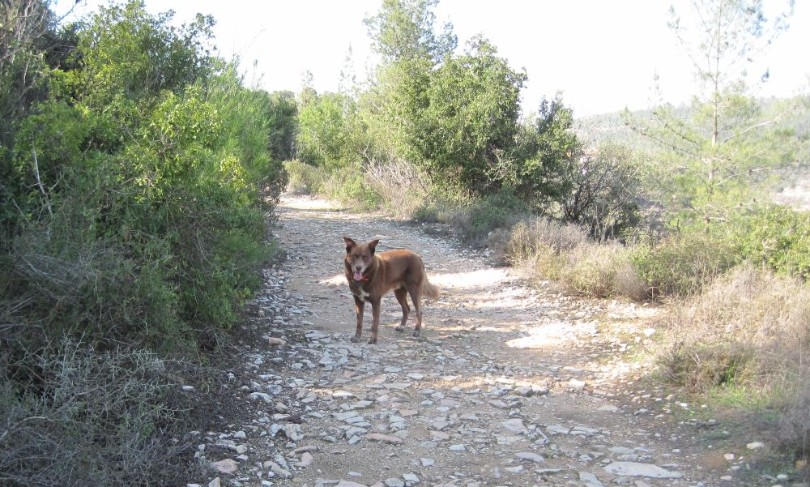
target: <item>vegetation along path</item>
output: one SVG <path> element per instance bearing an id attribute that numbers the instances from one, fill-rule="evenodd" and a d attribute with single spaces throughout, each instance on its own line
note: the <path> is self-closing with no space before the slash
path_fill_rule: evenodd
<path id="1" fill-rule="evenodd" d="M 421 227 L 372 215 L 341 211 L 320 200 L 285 196 L 280 205 L 281 222 L 276 235 L 287 257 L 265 272 L 265 292 L 252 303 L 250 325 L 260 339 L 245 348 L 244 366 L 232 372 L 230 391 L 250 416 L 242 422 L 227 420 L 229 431 L 208 433 L 198 455 L 218 468 L 206 482 L 224 485 L 290 485 L 297 486 L 526 485 L 741 485 L 747 457 L 756 451 L 732 452 L 708 445 L 699 431 L 715 428 L 718 438 L 724 426 L 712 420 L 687 419 L 694 406 L 643 385 L 650 366 L 633 358 L 635 348 L 643 346 L 655 332 L 648 326 L 657 309 L 622 302 L 581 300 L 556 292 L 553 286 L 529 286 L 515 270 L 490 264 L 486 256 Z M 401 314 L 393 295 L 384 298 L 379 345 L 349 342 L 354 330 L 354 305 L 343 275 L 344 234 L 361 241 L 380 237 L 380 249 L 406 247 L 422 254 L 431 281 L 443 291 L 439 298 L 425 304 L 425 324 L 421 338 L 393 331 Z M 778 482 L 757 477 L 766 486 Z"/>

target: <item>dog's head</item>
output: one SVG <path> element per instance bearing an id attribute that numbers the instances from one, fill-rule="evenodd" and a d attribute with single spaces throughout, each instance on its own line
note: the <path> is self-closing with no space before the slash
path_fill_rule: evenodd
<path id="1" fill-rule="evenodd" d="M 363 281 L 368 279 L 364 276 L 364 272 L 370 267 L 373 262 L 375 252 L 379 239 L 372 240 L 364 244 L 359 244 L 350 238 L 344 236 L 344 241 L 346 245 L 346 254 L 345 261 L 348 268 L 352 273 L 354 281 Z"/>

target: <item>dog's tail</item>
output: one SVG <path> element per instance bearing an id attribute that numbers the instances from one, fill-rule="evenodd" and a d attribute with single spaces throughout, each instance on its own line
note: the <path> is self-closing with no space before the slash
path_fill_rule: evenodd
<path id="1" fill-rule="evenodd" d="M 423 295 L 429 298 L 434 299 L 438 298 L 439 294 L 439 289 L 434 285 L 429 282 L 426 276 L 422 284 L 422 291 Z"/>

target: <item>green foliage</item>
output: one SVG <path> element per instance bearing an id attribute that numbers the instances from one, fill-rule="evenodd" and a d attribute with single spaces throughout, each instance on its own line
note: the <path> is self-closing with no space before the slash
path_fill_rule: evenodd
<path id="1" fill-rule="evenodd" d="M 270 107 L 268 124 L 270 128 L 269 141 L 269 149 L 271 157 L 277 161 L 293 160 L 296 134 L 298 127 L 298 108 L 294 93 L 287 91 L 270 93 Z"/>
<path id="2" fill-rule="evenodd" d="M 693 295 L 701 292 L 704 286 L 739 262 L 739 257 L 735 255 L 733 245 L 724 237 L 698 231 L 675 234 L 655 245 L 639 245 L 631 258 L 636 271 L 646 283 L 652 297 L 663 295 Z"/>
<path id="3" fill-rule="evenodd" d="M 775 205 L 770 205 L 758 209 L 752 213 L 738 215 L 731 227 L 732 236 L 737 252 L 745 259 L 755 264 L 763 265 L 781 274 L 793 276 L 806 280 L 810 277 L 810 213 L 796 211 L 788 207 Z"/>
<path id="4" fill-rule="evenodd" d="M 295 160 L 284 162 L 284 169 L 288 176 L 288 181 L 286 191 L 293 194 L 312 194 L 322 192 L 324 182 L 326 175 L 324 170 L 300 161 Z"/>
<path id="5" fill-rule="evenodd" d="M 441 34 L 434 31 L 435 14 L 431 11 L 437 4 L 439 0 L 383 0 L 379 14 L 365 19 L 375 51 L 381 55 L 386 63 L 419 58 L 432 60 L 437 63 L 456 48 L 457 40 L 450 24 L 446 24 Z"/>
<path id="6" fill-rule="evenodd" d="M 491 232 L 498 229 L 507 229 L 530 213 L 529 207 L 511 191 L 503 190 L 473 201 L 470 207 L 463 214 L 458 216 L 457 224 L 464 238 L 475 243 L 483 243 Z"/>
<path id="7" fill-rule="evenodd" d="M 421 134 L 419 126 L 421 113 L 428 107 L 427 94 L 434 65 L 431 60 L 418 58 L 402 60 L 379 68 L 375 84 L 359 99 L 360 116 L 368 136 L 369 159 L 404 159 L 421 165 L 422 153 L 419 149 L 418 141 Z"/>
<path id="8" fill-rule="evenodd" d="M 688 117 L 684 117 L 671 106 L 663 105 L 655 109 L 651 120 L 635 120 L 626 113 L 626 119 L 633 129 L 659 144 L 664 153 L 657 162 L 658 174 L 652 179 L 657 183 L 658 197 L 671 215 L 670 220 L 680 226 L 711 226 L 725 221 L 737 205 L 747 205 L 757 197 L 759 191 L 779 164 L 792 158 L 793 145 L 790 141 L 790 131 L 780 127 L 782 114 L 763 111 L 760 105 L 750 94 L 750 63 L 786 26 L 784 15 L 776 16 L 772 23 L 764 14 L 761 2 L 746 2 L 738 0 L 704 0 L 693 4 L 696 23 L 688 26 L 673 9 L 670 26 L 694 61 L 694 73 L 701 84 L 700 93 L 694 97 Z"/>
<path id="9" fill-rule="evenodd" d="M 321 190 L 329 197 L 341 201 L 355 203 L 359 208 L 368 209 L 376 209 L 380 207 L 382 199 L 372 186 L 367 183 L 365 176 L 360 168 L 348 168 L 344 171 L 337 171 L 333 172 L 325 179 Z"/>
<path id="10" fill-rule="evenodd" d="M 515 145 L 499 163 L 496 169 L 496 177 L 506 186 L 512 187 L 525 201 L 530 202 L 537 208 L 547 210 L 568 194 L 572 187 L 572 172 L 576 169 L 575 162 L 580 154 L 580 143 L 572 130 L 573 124 L 573 112 L 563 104 L 562 100 L 559 96 L 551 101 L 543 99 L 540 105 L 537 118 L 531 123 L 522 125 L 517 133 L 517 140 Z"/>
<path id="11" fill-rule="evenodd" d="M 418 133 L 413 142 L 428 169 L 450 176 L 465 186 L 476 192 L 499 187 L 498 181 L 489 173 L 499 153 L 510 150 L 514 142 L 520 107 L 520 91 L 526 78 L 525 73 L 519 73 L 510 69 L 505 59 L 497 57 L 497 51 L 488 41 L 478 38 L 470 42 L 467 55 L 449 58 L 432 74 L 427 92 L 426 108 L 416 114 Z"/>
<path id="12" fill-rule="evenodd" d="M 312 93 L 308 96 L 303 97 L 298 116 L 297 157 L 302 161 L 313 165 L 330 169 L 341 169 L 352 163 L 356 153 L 352 138 L 353 134 L 352 124 L 357 124 L 356 108 L 353 100 L 344 95 L 331 93 L 320 95 Z"/>
<path id="13" fill-rule="evenodd" d="M 98 13 L 92 15 L 89 22 L 81 31 L 77 56 L 80 52 L 81 69 L 71 72 L 69 82 L 75 96 L 86 105 L 102 111 L 121 96 L 138 101 L 151 97 L 163 90 L 169 90 L 179 93 L 186 86 L 207 76 L 211 71 L 213 59 L 206 50 L 208 41 L 212 36 L 213 18 L 200 15 L 190 24 L 186 24 L 178 28 L 171 25 L 172 11 L 153 16 L 148 13 L 142 0 L 131 0 L 125 3 L 100 7 Z"/>
<path id="14" fill-rule="evenodd" d="M 200 18 L 190 26 L 170 27 L 170 14 L 152 17 L 139 1 L 103 8 L 78 30 L 80 69 L 54 72 L 52 95 L 19 125 L 9 186 L 15 191 L 13 206 L 26 218 L 9 241 L 14 257 L 4 299 L 30 299 L 29 319 L 44 322 L 56 335 L 61 330 L 81 334 L 91 340 L 137 342 L 168 351 L 193 344 L 194 329 L 231 326 L 239 303 L 259 283 L 255 268 L 267 258 L 265 213 L 286 182 L 282 166 L 269 156 L 272 102 L 268 94 L 243 88 L 235 68 L 208 57 L 202 46 L 210 34 L 210 19 Z M 223 68 L 215 75 L 211 68 L 215 65 Z"/>
<path id="15" fill-rule="evenodd" d="M 21 179 L 21 172 L 27 174 L 34 172 L 33 153 L 28 152 L 25 168 L 21 168 L 13 150 L 20 122 L 31 112 L 32 106 L 46 98 L 51 66 L 66 65 L 65 54 L 75 42 L 75 37 L 69 29 L 55 31 L 55 15 L 48 8 L 48 3 L 41 0 L 11 0 L 0 5 L 0 121 L 0 212 L 0 252 L 7 251 L 9 242 L 20 224 L 30 217 L 28 203 L 32 196 L 33 178 Z"/>
<path id="16" fill-rule="evenodd" d="M 383 60 L 371 89 L 361 97 L 358 105 L 363 131 L 362 156 L 366 162 L 408 161 L 436 178 L 480 195 L 505 188 L 517 193 L 527 204 L 540 207 L 550 201 L 555 203 L 570 189 L 568 170 L 578 151 L 578 143 L 571 129 L 572 116 L 558 97 L 551 105 L 544 101 L 536 127 L 525 127 L 520 122 L 520 92 L 527 78 L 525 73 L 511 69 L 506 60 L 498 56 L 496 47 L 481 37 L 473 38 L 463 55 L 454 55 L 455 39 L 449 24 L 438 34 L 434 28 L 433 0 L 386 0 L 378 14 L 367 21 L 372 39 Z"/>

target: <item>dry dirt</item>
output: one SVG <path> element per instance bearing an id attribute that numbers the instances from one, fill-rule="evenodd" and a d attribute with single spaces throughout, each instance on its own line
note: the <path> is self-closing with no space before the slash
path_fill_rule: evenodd
<path id="1" fill-rule="evenodd" d="M 590 300 L 567 296 L 550 283 L 531 283 L 514 269 L 496 265 L 486 252 L 467 249 L 436 226 L 422 226 L 391 220 L 376 214 L 347 212 L 325 201 L 303 197 L 282 197 L 279 226 L 274 233 L 287 257 L 268 272 L 268 286 L 275 288 L 258 304 L 262 339 L 282 338 L 286 343 L 259 349 L 237 394 L 258 411 L 255 420 L 245 428 L 234 424 L 236 443 L 248 444 L 236 474 L 221 474 L 223 485 L 390 485 L 583 485 L 684 486 L 691 485 L 778 485 L 778 479 L 749 471 L 757 451 L 744 447 L 757 438 L 736 438 L 733 426 L 711 418 L 705 409 L 659 389 L 649 377 L 654 370 L 643 352 L 657 337 L 654 318 L 663 311 L 658 307 L 611 300 Z M 405 247 L 421 253 L 431 282 L 441 289 L 441 297 L 425 303 L 422 338 L 394 331 L 401 314 L 393 295 L 384 298 L 378 345 L 349 342 L 354 332 L 353 302 L 343 274 L 344 235 L 359 241 L 382 239 L 377 251 Z M 367 309 L 365 339 L 372 314 Z"/>

